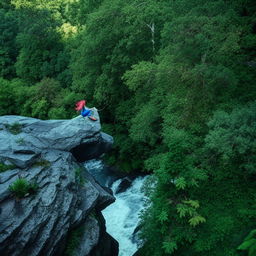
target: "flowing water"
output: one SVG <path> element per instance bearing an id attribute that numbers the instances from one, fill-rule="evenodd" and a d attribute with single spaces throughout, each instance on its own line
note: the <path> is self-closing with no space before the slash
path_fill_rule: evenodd
<path id="1" fill-rule="evenodd" d="M 130 188 L 129 188 L 124 192 L 115 194 L 115 192 L 122 179 L 115 181 L 111 187 L 113 191 L 116 198 L 116 201 L 102 211 L 104 217 L 106 221 L 107 232 L 119 242 L 119 256 L 132 256 L 137 250 L 138 246 L 134 237 L 134 232 L 139 223 L 139 214 L 143 207 L 144 198 L 144 194 L 141 192 L 141 188 L 146 177 L 137 177 L 133 182 Z"/>
<path id="2" fill-rule="evenodd" d="M 100 180 L 99 182 L 103 185 L 109 185 L 113 192 L 116 199 L 114 203 L 110 205 L 102 211 L 104 217 L 106 221 L 107 232 L 118 241 L 119 245 L 119 256 L 132 256 L 137 250 L 138 246 L 137 244 L 138 240 L 135 235 L 134 232 L 139 223 L 139 213 L 143 208 L 145 196 L 141 190 L 146 177 L 138 177 L 134 180 L 129 188 L 125 192 L 115 194 L 122 180 L 123 179 L 116 179 L 116 177 L 110 177 L 108 172 L 107 175 L 104 170 L 104 165 L 99 161 L 96 160 L 86 161 L 85 165 L 87 169 L 95 177 L 96 181 L 98 175 Z M 113 184 L 110 186 L 111 182 Z"/>

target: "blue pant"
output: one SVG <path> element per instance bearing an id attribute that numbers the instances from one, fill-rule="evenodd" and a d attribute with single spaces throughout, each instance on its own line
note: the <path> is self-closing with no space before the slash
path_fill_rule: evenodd
<path id="1" fill-rule="evenodd" d="M 81 110 L 81 114 L 83 117 L 90 116 L 91 116 L 92 112 L 91 114 L 92 111 L 88 109 L 83 108 L 82 112 Z"/>

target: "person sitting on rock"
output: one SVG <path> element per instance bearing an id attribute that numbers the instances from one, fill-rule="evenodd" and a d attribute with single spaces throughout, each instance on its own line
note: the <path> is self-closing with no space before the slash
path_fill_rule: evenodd
<path id="1" fill-rule="evenodd" d="M 84 100 L 80 100 L 82 101 L 78 101 L 76 104 L 76 108 L 74 108 L 78 111 L 81 111 L 81 115 L 84 117 L 86 117 L 86 116 L 93 121 L 94 121 L 98 120 L 93 116 L 92 115 L 93 113 L 91 109 L 86 107 L 86 101 Z"/>

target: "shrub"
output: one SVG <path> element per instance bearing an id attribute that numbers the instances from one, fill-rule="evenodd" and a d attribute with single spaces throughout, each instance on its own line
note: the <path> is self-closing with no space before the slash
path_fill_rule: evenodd
<path id="1" fill-rule="evenodd" d="M 15 135 L 19 134 L 20 132 L 21 134 L 22 129 L 22 125 L 17 122 L 16 122 L 12 124 L 5 124 L 6 129 L 11 133 Z"/>
<path id="2" fill-rule="evenodd" d="M 14 195 L 18 198 L 22 198 L 26 196 L 28 194 L 32 194 L 36 192 L 38 188 L 37 184 L 35 183 L 29 183 L 26 179 L 20 178 L 15 181 L 9 186 L 9 190 L 14 193 Z"/>
<path id="3" fill-rule="evenodd" d="M 7 165 L 3 163 L 0 162 L 0 173 L 8 170 L 14 169 L 16 167 L 13 165 Z"/>

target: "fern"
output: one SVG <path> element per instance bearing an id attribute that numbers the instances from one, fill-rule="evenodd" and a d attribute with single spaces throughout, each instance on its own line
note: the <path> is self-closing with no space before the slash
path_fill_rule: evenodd
<path id="1" fill-rule="evenodd" d="M 187 216 L 194 216 L 196 214 L 196 210 L 192 207 L 184 204 L 178 204 L 177 209 L 177 211 L 179 215 L 181 218 Z"/>
<path id="2" fill-rule="evenodd" d="M 176 250 L 177 249 L 177 245 L 176 242 L 170 241 L 172 242 L 163 242 L 162 248 L 165 250 L 165 253 L 170 254 Z"/>
<path id="3" fill-rule="evenodd" d="M 189 200 L 185 201 L 186 200 L 182 201 L 187 204 L 196 209 L 200 207 L 198 206 L 200 206 L 198 201 L 196 200 Z"/>
<path id="4" fill-rule="evenodd" d="M 176 180 L 175 185 L 179 191 L 180 189 L 184 190 L 186 186 L 186 182 L 184 178 L 185 177 L 180 177 Z"/>
<path id="5" fill-rule="evenodd" d="M 163 210 L 158 217 L 158 219 L 163 225 L 163 221 L 164 222 L 168 220 L 168 215 L 166 211 L 164 210 Z"/>
<path id="6" fill-rule="evenodd" d="M 203 217 L 199 215 L 197 215 L 189 219 L 189 224 L 194 227 L 200 224 L 201 223 L 207 222 L 205 221 L 207 220 Z"/>
<path id="7" fill-rule="evenodd" d="M 186 216 L 187 212 L 187 207 L 186 206 L 182 204 L 178 204 L 177 207 L 177 211 L 180 217 L 181 218 Z"/>

